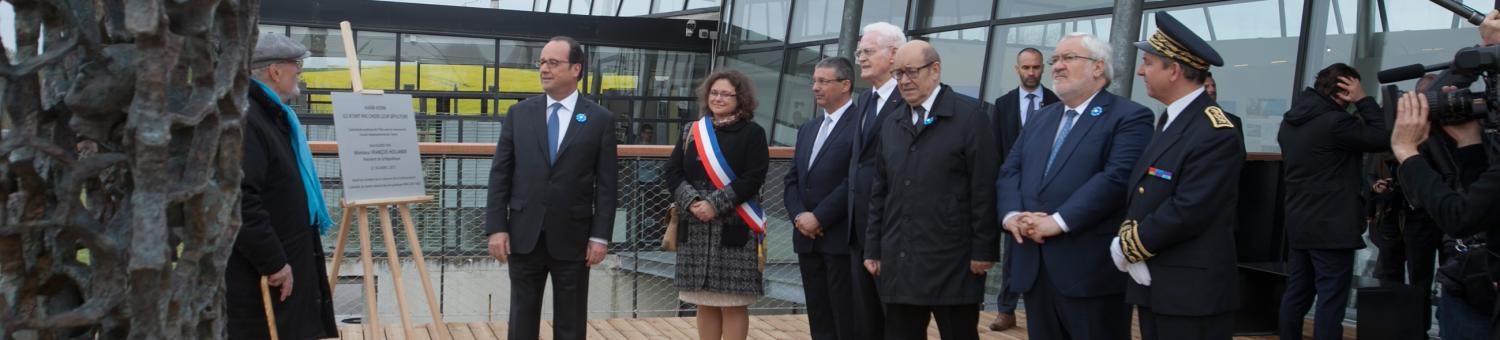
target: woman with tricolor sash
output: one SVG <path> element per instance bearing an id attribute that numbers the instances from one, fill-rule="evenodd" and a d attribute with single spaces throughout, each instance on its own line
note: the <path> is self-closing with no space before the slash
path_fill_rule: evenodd
<path id="1" fill-rule="evenodd" d="M 738 70 L 721 70 L 710 75 L 697 91 L 702 118 L 686 126 L 673 151 L 666 167 L 667 184 L 672 188 L 674 202 L 681 209 L 678 233 L 679 244 L 674 284 L 682 301 L 698 305 L 697 322 L 700 339 L 745 339 L 748 332 L 748 306 L 764 294 L 761 267 L 765 230 L 765 214 L 757 201 L 769 164 L 766 134 L 763 128 L 751 120 L 757 104 L 749 78 Z"/>

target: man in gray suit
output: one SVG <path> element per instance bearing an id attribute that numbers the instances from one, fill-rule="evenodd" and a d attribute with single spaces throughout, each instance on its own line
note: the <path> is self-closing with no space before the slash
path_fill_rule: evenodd
<path id="1" fill-rule="evenodd" d="M 585 62 L 585 54 L 580 44 L 569 37 L 555 37 L 543 47 L 538 64 L 544 95 L 529 98 L 511 107 L 504 118 L 490 176 L 486 223 L 489 253 L 503 263 L 510 262 L 511 300 L 509 339 L 538 339 L 542 300 L 548 275 L 552 275 L 555 314 L 554 339 L 584 339 L 589 268 L 604 260 L 614 221 L 617 189 L 615 115 L 580 95 L 577 90 Z"/>

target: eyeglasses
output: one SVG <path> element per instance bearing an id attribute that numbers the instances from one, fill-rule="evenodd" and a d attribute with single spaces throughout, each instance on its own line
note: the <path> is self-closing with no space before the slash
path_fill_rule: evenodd
<path id="1" fill-rule="evenodd" d="M 859 49 L 855 51 L 855 57 L 869 56 L 873 55 L 881 49 L 873 48 L 867 48 L 863 49 Z"/>
<path id="2" fill-rule="evenodd" d="M 815 85 L 820 86 L 829 86 L 849 79 L 829 79 L 815 78 L 813 81 Z"/>
<path id="3" fill-rule="evenodd" d="M 1070 55 L 1066 55 L 1054 56 L 1049 60 L 1048 64 L 1049 66 L 1054 65 L 1060 62 L 1070 62 L 1074 60 L 1081 59 L 1093 61 L 1100 61 L 1099 59 L 1076 55 L 1068 54 Z"/>
<path id="4" fill-rule="evenodd" d="M 932 66 L 938 63 L 937 61 L 932 61 L 920 67 L 915 68 L 903 69 L 898 69 L 891 72 L 893 79 L 899 80 L 903 78 L 911 77 L 915 77 L 919 72 Z"/>
<path id="5" fill-rule="evenodd" d="M 737 93 L 714 91 L 710 91 L 707 95 L 711 98 L 717 97 L 719 98 L 732 99 L 737 97 Z"/>
<path id="6" fill-rule="evenodd" d="M 537 66 L 540 68 L 555 68 L 560 65 L 567 64 L 572 64 L 571 62 L 567 61 L 552 59 L 545 59 L 537 61 Z"/>

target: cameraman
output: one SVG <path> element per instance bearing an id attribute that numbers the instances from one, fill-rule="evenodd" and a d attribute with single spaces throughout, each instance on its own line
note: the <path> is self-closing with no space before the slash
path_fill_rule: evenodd
<path id="1" fill-rule="evenodd" d="M 1478 121 L 1442 126 L 1442 131 L 1453 139 L 1456 159 L 1459 165 L 1456 178 L 1445 178 L 1432 166 L 1433 162 L 1419 152 L 1418 148 L 1428 137 L 1430 125 L 1426 95 L 1415 91 L 1404 94 L 1398 101 L 1396 125 L 1392 132 L 1391 147 L 1400 165 L 1397 176 L 1404 187 L 1403 192 L 1414 205 L 1425 209 L 1436 224 L 1445 234 L 1459 239 L 1481 233 L 1500 236 L 1500 190 L 1500 162 L 1488 162 L 1490 149 L 1483 145 L 1482 127 Z M 1488 261 L 1489 281 L 1467 286 L 1461 290 L 1474 296 L 1487 296 L 1493 299 L 1495 278 L 1500 278 L 1500 261 Z M 1478 29 L 1486 46 L 1500 42 L 1500 11 L 1491 11 Z M 1469 251 L 1487 259 L 1492 259 L 1500 244 L 1488 244 L 1481 248 Z M 1490 334 L 1497 334 L 1497 310 L 1491 302 Z M 1456 185 L 1450 186 L 1448 181 L 1456 180 Z M 1445 300 L 1450 289 L 1445 287 Z M 1488 289 L 1482 284 L 1489 283 Z"/>
<path id="2" fill-rule="evenodd" d="M 1409 204 L 1401 191 L 1400 183 L 1395 178 L 1397 164 L 1394 157 L 1388 153 L 1381 153 L 1376 159 L 1372 167 L 1376 179 L 1367 193 L 1370 223 L 1369 238 L 1379 249 L 1374 277 L 1385 282 L 1406 283 L 1422 292 L 1422 309 L 1424 317 L 1421 321 L 1423 331 L 1431 328 L 1431 291 L 1438 252 L 1444 241 L 1441 231 L 1436 228 L 1424 211 Z M 1440 141 L 1431 140 L 1423 147 L 1440 147 L 1431 145 Z"/>
<path id="3" fill-rule="evenodd" d="M 1313 339 L 1340 339 L 1343 332 L 1342 323 L 1351 285 L 1355 250 L 1365 247 L 1362 201 L 1363 183 L 1360 169 L 1364 153 L 1385 151 L 1389 142 L 1381 109 L 1360 85 L 1360 74 L 1344 63 L 1335 63 L 1318 72 L 1313 86 L 1302 91 L 1284 117 L 1278 135 L 1284 159 L 1286 227 L 1289 246 L 1287 287 L 1281 305 L 1279 331 L 1283 339 L 1301 339 L 1304 317 L 1317 299 L 1313 330 Z M 1352 106 L 1357 115 L 1347 111 Z"/>

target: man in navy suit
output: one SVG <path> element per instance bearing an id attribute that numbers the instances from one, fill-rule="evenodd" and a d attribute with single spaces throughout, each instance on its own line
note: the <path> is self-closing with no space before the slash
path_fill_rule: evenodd
<path id="1" fill-rule="evenodd" d="M 801 126 L 798 132 L 793 167 L 785 177 L 784 201 L 789 215 L 793 217 L 793 245 L 799 261 L 812 338 L 818 340 L 859 339 L 853 307 L 849 266 L 849 228 L 847 216 L 848 201 L 847 178 L 853 139 L 857 137 L 857 114 L 851 98 L 853 69 L 851 61 L 842 57 L 826 58 L 818 63 L 813 74 L 813 89 L 815 101 L 821 113 Z"/>
<path id="2" fill-rule="evenodd" d="M 1043 72 L 1043 55 L 1038 49 L 1028 47 L 1021 50 L 1018 54 L 1014 68 L 1020 81 L 1020 86 L 995 100 L 992 119 L 1002 162 L 1006 159 L 1020 133 L 1023 126 L 1030 121 L 1032 115 L 1042 107 L 1057 102 L 1058 98 L 1053 91 L 1041 86 L 1040 79 Z M 1011 259 L 1014 247 L 1005 246 L 1002 256 L 1001 273 L 1003 279 L 997 301 L 998 314 L 989 328 L 994 331 L 1008 330 L 1016 325 L 1014 313 L 1019 297 L 1019 293 L 1012 291 L 1005 281 L 1010 277 Z"/>
<path id="3" fill-rule="evenodd" d="M 849 166 L 849 218 L 851 231 L 848 243 L 851 248 L 851 278 L 854 297 L 853 306 L 860 326 L 858 339 L 883 339 L 884 309 L 876 288 L 874 277 L 864 266 L 863 249 L 865 229 L 869 222 L 869 206 L 877 156 L 877 137 L 882 125 L 877 123 L 879 118 L 886 117 L 896 111 L 904 102 L 897 90 L 897 81 L 891 76 L 896 50 L 907 42 L 901 29 L 887 22 L 877 22 L 865 26 L 856 53 L 861 79 L 873 88 L 860 95 L 859 103 L 852 112 L 857 113 L 859 123 Z"/>
<path id="4" fill-rule="evenodd" d="M 617 189 L 615 115 L 577 93 L 578 81 L 583 73 L 585 53 L 579 43 L 568 37 L 555 37 L 543 47 L 538 65 L 544 95 L 529 98 L 511 107 L 504 118 L 490 176 L 486 223 L 489 253 L 503 263 L 510 262 L 509 275 L 511 282 L 509 339 L 529 340 L 538 338 L 541 310 L 546 281 L 551 275 L 554 292 L 554 339 L 585 339 L 589 269 L 604 259 L 614 223 Z"/>
<path id="5" fill-rule="evenodd" d="M 1086 33 L 1071 33 L 1058 44 L 1052 58 L 1053 81 L 1062 104 L 1043 107 L 1021 133 L 1014 150 L 1003 163 L 997 186 L 998 208 L 1005 229 L 1012 235 L 1007 240 L 1015 243 L 1009 286 L 1013 291 L 1024 292 L 1027 303 L 1029 337 L 1039 339 L 1129 339 L 1131 314 L 1124 300 L 1125 275 L 1113 268 L 1108 248 L 1123 217 L 1123 198 L 1131 169 L 1149 142 L 1153 131 L 1149 108 L 1103 90 L 1112 75 L 1109 44 Z"/>

